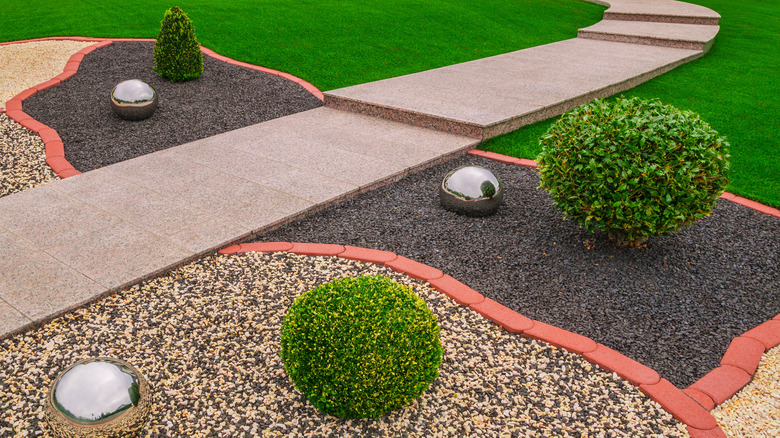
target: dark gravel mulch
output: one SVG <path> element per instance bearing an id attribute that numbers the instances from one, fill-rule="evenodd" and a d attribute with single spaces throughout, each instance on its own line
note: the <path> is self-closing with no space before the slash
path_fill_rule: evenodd
<path id="1" fill-rule="evenodd" d="M 84 172 L 153 152 L 250 125 L 321 106 L 322 102 L 297 84 L 273 75 L 242 67 L 231 65 L 204 55 L 204 72 L 198 79 L 182 83 L 175 83 L 159 77 L 153 69 L 153 42 L 115 42 L 109 46 L 96 50 L 84 58 L 77 74 L 60 85 L 37 93 L 24 101 L 24 111 L 37 120 L 55 129 L 63 140 L 67 159 L 77 170 Z M 152 117 L 143 121 L 125 122 L 114 114 L 110 106 L 110 92 L 120 81 L 134 78 L 147 82 L 158 91 L 159 107 Z"/>
<path id="2" fill-rule="evenodd" d="M 617 248 L 602 234 L 590 235 L 556 211 L 548 194 L 539 188 L 539 178 L 535 170 L 468 156 L 434 167 L 393 184 L 362 195 L 260 237 L 264 241 L 295 241 L 345 244 L 391 251 L 440 269 L 491 298 L 527 316 L 590 337 L 652 368 L 679 387 L 686 387 L 717 366 L 732 338 L 780 314 L 780 220 L 720 199 L 712 215 L 675 234 L 651 239 L 645 248 Z M 437 187 L 448 170 L 470 162 L 492 169 L 505 185 L 504 204 L 494 217 L 469 219 L 439 208 Z"/>

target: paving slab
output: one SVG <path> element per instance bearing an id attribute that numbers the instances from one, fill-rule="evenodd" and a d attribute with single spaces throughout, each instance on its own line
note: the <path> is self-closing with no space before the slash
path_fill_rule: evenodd
<path id="1" fill-rule="evenodd" d="M 709 51 L 719 30 L 719 26 L 715 25 L 686 24 L 676 23 L 604 20 L 591 26 L 579 30 L 577 37 L 602 40 L 654 45 L 697 50 L 705 52 Z"/>
<path id="2" fill-rule="evenodd" d="M 690 3 L 668 0 L 615 0 L 597 1 L 589 0 L 597 3 L 609 6 L 604 15 L 605 20 L 648 21 L 696 24 L 717 25 L 720 18 L 718 13 L 708 8 Z"/>
<path id="3" fill-rule="evenodd" d="M 702 55 L 703 51 L 577 38 L 461 64 L 325 92 L 326 106 L 361 113 L 482 139 L 488 138 L 515 130 L 521 126 L 560 114 L 576 106 L 597 98 L 609 96 L 627 89 Z"/>
<path id="4" fill-rule="evenodd" d="M 404 175 L 453 154 L 463 153 L 478 143 L 473 139 L 326 108 L 319 108 L 122 162 L 0 199 L 0 319 L 0 337 L 14 333 L 118 289 L 245 238 L 258 231 L 289 221 L 350 195 Z"/>
<path id="5" fill-rule="evenodd" d="M 704 54 L 702 50 L 577 38 L 406 76 L 331 91 L 325 95 L 326 107 L 287 116 L 161 151 L 1 198 L 0 208 L 0 337 L 15 333 L 124 286 L 327 206 L 344 198 L 394 180 L 473 148 L 479 141 L 561 113 L 586 101 L 620 92 Z M 668 0 L 592 0 L 607 5 L 618 21 L 596 27 L 638 38 L 661 34 L 696 40 L 695 32 L 717 32 L 717 13 L 701 7 Z M 657 24 L 627 25 L 625 20 L 698 24 L 694 27 Z"/>

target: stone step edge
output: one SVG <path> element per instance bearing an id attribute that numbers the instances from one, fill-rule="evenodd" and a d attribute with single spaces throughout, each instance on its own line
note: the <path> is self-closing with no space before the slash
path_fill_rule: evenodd
<path id="1" fill-rule="evenodd" d="M 57 176 L 63 179 L 80 174 L 65 158 L 64 145 L 56 130 L 34 119 L 23 111 L 23 101 L 36 93 L 60 84 L 77 73 L 80 64 L 86 55 L 97 49 L 108 46 L 114 42 L 154 42 L 154 39 L 114 38 L 64 37 L 47 37 L 35 39 L 0 43 L 0 46 L 27 42 L 50 41 L 69 41 L 96 42 L 96 44 L 84 48 L 72 55 L 67 62 L 62 73 L 49 80 L 21 92 L 7 102 L 5 107 L 2 111 L 10 118 L 29 130 L 39 135 L 44 143 L 46 162 Z M 235 60 L 218 54 L 212 50 L 202 46 L 200 51 L 213 58 L 234 65 L 259 71 L 277 76 L 296 83 L 322 101 L 324 100 L 323 93 L 312 84 L 302 79 L 287 73 Z"/>
<path id="2" fill-rule="evenodd" d="M 650 368 L 589 338 L 524 316 L 478 293 L 466 285 L 435 268 L 388 251 L 332 244 L 287 242 L 255 242 L 232 245 L 219 251 L 222 256 L 252 252 L 283 252 L 311 256 L 328 256 L 379 264 L 409 276 L 429 283 L 433 288 L 497 324 L 507 331 L 551 344 L 581 356 L 609 372 L 614 372 L 637 387 L 686 426 L 691 436 L 697 438 L 716 436 L 725 436 L 711 413 L 691 396 L 673 385 Z"/>
<path id="3" fill-rule="evenodd" d="M 578 37 L 583 38 L 602 41 L 607 41 L 657 46 L 701 51 L 706 54 L 711 48 L 714 42 L 715 37 L 708 41 L 704 42 L 671 38 L 635 35 L 631 35 L 584 29 L 578 29 Z"/>
<path id="4" fill-rule="evenodd" d="M 483 140 L 514 131 L 522 127 L 548 118 L 557 116 L 571 109 L 589 102 L 595 99 L 608 97 L 627 90 L 669 71 L 683 64 L 703 56 L 704 52 L 699 51 L 686 57 L 620 82 L 587 92 L 575 97 L 519 116 L 511 117 L 489 125 L 482 125 L 432 114 L 423 113 L 406 109 L 379 104 L 332 94 L 324 92 L 324 102 L 326 107 L 380 118 L 388 120 Z"/>
<path id="5" fill-rule="evenodd" d="M 612 12 L 608 10 L 604 12 L 603 20 L 627 21 L 656 22 L 682 24 L 719 25 L 719 17 L 712 17 L 689 15 L 656 14 L 648 13 L 638 13 Z"/>

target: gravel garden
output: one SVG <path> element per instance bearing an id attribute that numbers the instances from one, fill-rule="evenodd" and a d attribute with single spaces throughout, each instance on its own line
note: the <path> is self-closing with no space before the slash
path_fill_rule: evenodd
<path id="1" fill-rule="evenodd" d="M 45 410 L 47 392 L 61 371 L 84 357 L 120 357 L 138 368 L 151 383 L 151 414 L 138 436 L 616 436 L 687 437 L 686 427 L 633 384 L 568 351 L 506 331 L 419 280 L 378 265 L 335 257 L 252 252 L 208 255 L 75 310 L 24 333 L 0 341 L 0 436 L 37 436 L 52 432 Z M 717 366 L 732 338 L 780 314 L 778 264 L 780 260 L 779 219 L 721 199 L 697 220 L 675 232 L 619 246 L 603 231 L 589 233 L 572 218 L 566 219 L 540 184 L 540 170 L 466 154 L 253 237 L 254 242 L 307 242 L 356 246 L 393 252 L 438 269 L 522 315 L 591 338 L 655 370 L 679 388 L 688 387 Z M 116 42 L 85 57 L 75 77 L 26 99 L 24 110 L 34 118 L 56 129 L 66 145 L 66 159 L 83 172 L 217 134 L 321 106 L 320 101 L 291 81 L 203 56 L 203 74 L 198 80 L 175 84 L 154 73 L 154 42 Z M 421 297 L 438 325 L 441 356 L 437 357 L 435 377 L 421 386 L 420 393 L 375 419 L 340 417 L 325 414 L 290 376 L 292 358 L 283 323 L 296 298 L 338 278 L 378 275 L 388 278 Z M 780 430 L 777 346 L 766 353 L 751 384 L 712 413 L 729 436 L 772 436 Z M 58 178 L 47 165 L 41 139 L 0 113 L 3 197 Z M 470 217 L 441 209 L 438 189 L 449 170 L 464 166 L 483 166 L 500 179 L 504 200 L 495 215 Z M 108 99 L 95 93 L 131 76 L 147 81 L 164 97 L 153 118 L 126 123 L 110 112 Z M 72 53 L 76 45 L 32 43 L 27 50 Z M 104 147 L 120 141 L 122 148 Z"/>

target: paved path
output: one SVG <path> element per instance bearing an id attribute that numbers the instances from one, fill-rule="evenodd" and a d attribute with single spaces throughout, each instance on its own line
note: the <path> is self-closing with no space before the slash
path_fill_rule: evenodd
<path id="1" fill-rule="evenodd" d="M 82 174 L 0 199 L 0 337 L 19 331 L 101 296 L 268 228 L 289 221 L 358 192 L 382 184 L 476 146 L 480 140 L 559 113 L 591 99 L 620 91 L 704 54 L 717 32 L 717 14 L 705 8 L 666 0 L 613 0 L 605 21 L 582 31 L 578 38 L 485 59 L 325 93 L 327 106 L 233 131 Z M 625 20 L 644 20 L 626 26 Z"/>

